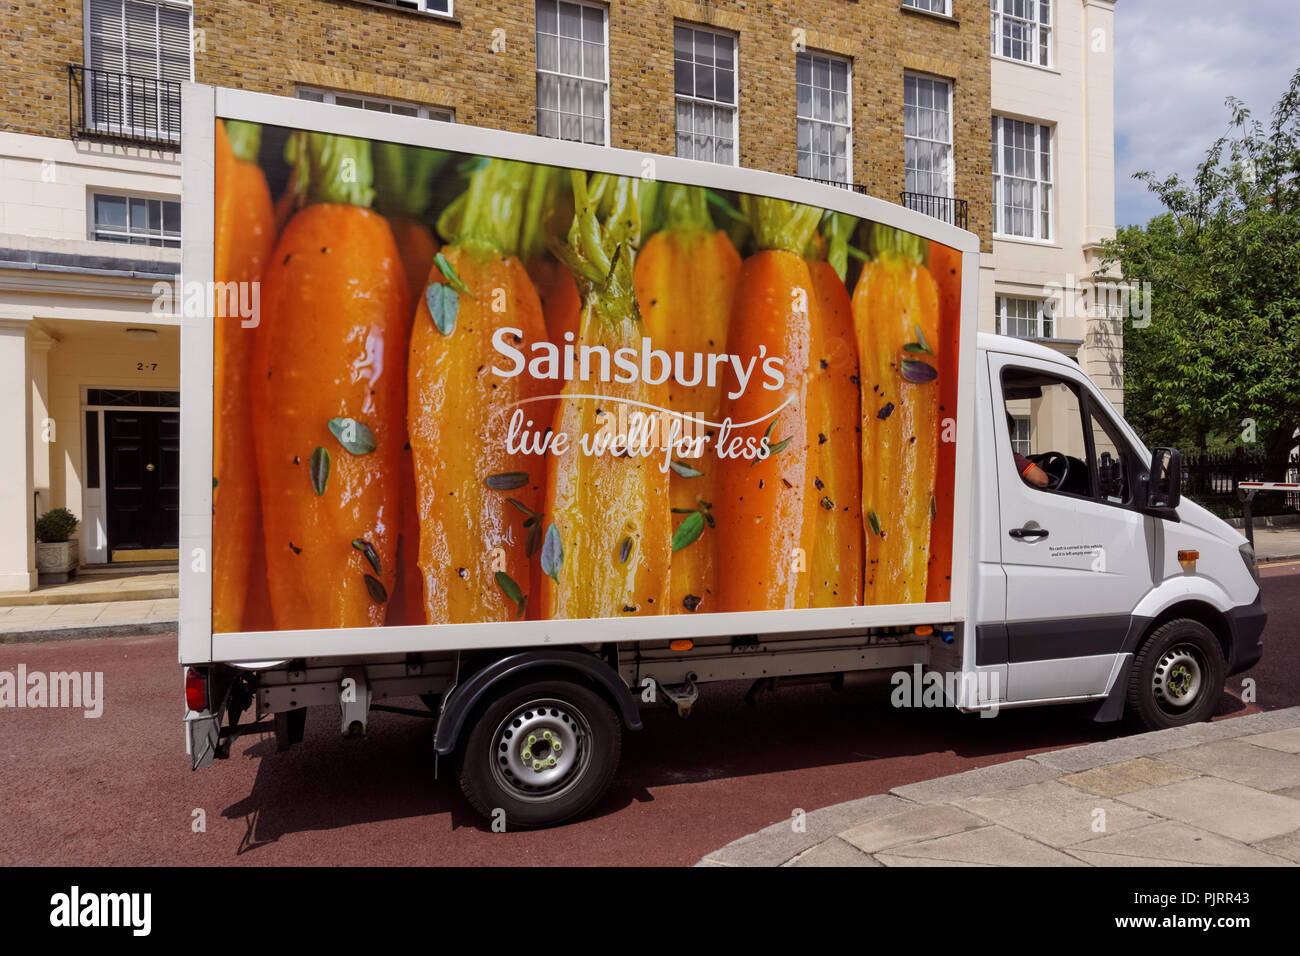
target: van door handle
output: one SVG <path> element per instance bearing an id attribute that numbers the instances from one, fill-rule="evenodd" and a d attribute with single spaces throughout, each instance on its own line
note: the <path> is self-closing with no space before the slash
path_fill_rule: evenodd
<path id="1" fill-rule="evenodd" d="M 1035 538 L 1033 539 L 1046 538 L 1049 534 L 1048 530 L 1040 527 L 1027 527 L 1016 528 L 1010 529 L 1008 533 L 1013 538 L 1018 539 Z"/>

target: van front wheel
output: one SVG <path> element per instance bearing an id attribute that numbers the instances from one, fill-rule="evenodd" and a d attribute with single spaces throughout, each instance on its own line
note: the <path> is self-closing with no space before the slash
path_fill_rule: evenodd
<path id="1" fill-rule="evenodd" d="M 587 811 L 606 791 L 617 767 L 621 749 L 621 725 L 607 701 L 588 687 L 562 680 L 548 680 L 519 685 L 505 692 L 480 714 L 465 745 L 459 782 L 466 797 L 480 814 L 510 830 L 552 826 Z"/>
<path id="2" fill-rule="evenodd" d="M 1211 717 L 1223 690 L 1226 665 L 1220 645 L 1212 632 L 1200 622 L 1189 619 L 1176 619 L 1161 626 L 1149 636 L 1135 657 L 1129 675 L 1127 699 L 1132 712 L 1147 730 L 1158 730 L 1205 721 Z"/>

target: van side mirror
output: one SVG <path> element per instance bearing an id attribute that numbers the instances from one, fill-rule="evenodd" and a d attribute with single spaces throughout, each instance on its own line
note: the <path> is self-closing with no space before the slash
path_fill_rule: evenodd
<path id="1" fill-rule="evenodd" d="M 1140 510 L 1144 513 L 1174 521 L 1178 520 L 1176 510 L 1181 500 L 1181 455 L 1175 448 L 1156 448 L 1153 453 L 1148 474 L 1143 476 L 1141 482 L 1143 492 Z"/>

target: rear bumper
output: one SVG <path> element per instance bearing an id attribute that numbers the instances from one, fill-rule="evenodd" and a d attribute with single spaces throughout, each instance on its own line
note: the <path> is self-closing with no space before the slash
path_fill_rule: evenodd
<path id="1" fill-rule="evenodd" d="M 1236 607 L 1227 611 L 1226 615 L 1231 633 L 1231 643 L 1227 674 L 1234 675 L 1250 669 L 1261 659 L 1263 652 L 1261 637 L 1267 620 L 1267 613 L 1262 605 L 1262 591 L 1251 604 Z"/>

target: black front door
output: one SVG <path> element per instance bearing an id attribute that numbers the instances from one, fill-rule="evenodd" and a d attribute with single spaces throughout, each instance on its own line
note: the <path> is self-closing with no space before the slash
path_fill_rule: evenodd
<path id="1" fill-rule="evenodd" d="M 176 549 L 179 543 L 179 411 L 110 411 L 105 412 L 105 450 L 107 481 L 107 527 L 109 551 L 149 549 Z"/>

